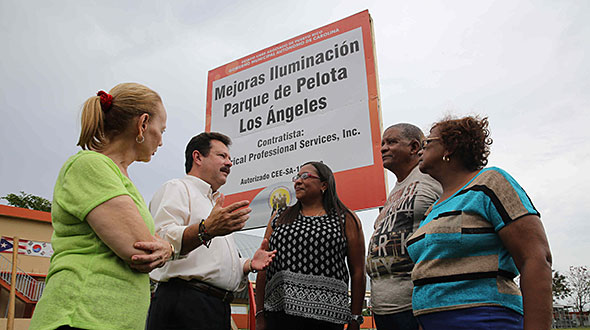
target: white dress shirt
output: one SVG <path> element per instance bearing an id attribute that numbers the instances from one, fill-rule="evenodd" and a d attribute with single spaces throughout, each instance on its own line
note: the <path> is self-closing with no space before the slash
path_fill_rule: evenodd
<path id="1" fill-rule="evenodd" d="M 188 174 L 185 178 L 169 180 L 156 192 L 150 203 L 150 211 L 154 219 L 156 232 L 159 236 L 172 244 L 179 259 L 168 261 L 164 267 L 153 270 L 149 276 L 154 280 L 164 282 L 176 277 L 187 280 L 196 279 L 219 288 L 229 291 L 240 291 L 246 286 L 246 277 L 243 272 L 243 266 L 247 259 L 240 258 L 232 234 L 212 238 L 209 248 L 203 245 L 190 252 L 185 256 L 180 255 L 184 230 L 190 225 L 199 223 L 208 217 L 215 204 L 220 192 L 213 193 L 210 185 L 201 179 Z"/>

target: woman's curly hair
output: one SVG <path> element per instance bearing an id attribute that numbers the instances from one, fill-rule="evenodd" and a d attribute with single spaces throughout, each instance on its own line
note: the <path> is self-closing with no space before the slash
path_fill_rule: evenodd
<path id="1" fill-rule="evenodd" d="M 448 117 L 434 124 L 432 128 L 436 127 L 439 131 L 443 144 L 447 149 L 455 151 L 451 157 L 458 158 L 468 170 L 475 171 L 480 169 L 487 165 L 488 161 L 487 159 L 490 153 L 490 146 L 493 141 L 490 137 L 490 132 L 488 128 L 488 117 L 481 118 L 478 116 L 469 116 L 456 119 Z"/>

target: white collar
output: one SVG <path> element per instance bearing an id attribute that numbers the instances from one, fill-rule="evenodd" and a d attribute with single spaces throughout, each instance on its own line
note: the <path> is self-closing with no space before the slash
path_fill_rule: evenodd
<path id="1" fill-rule="evenodd" d="M 211 200 L 215 201 L 219 197 L 220 193 L 219 191 L 213 192 L 210 184 L 198 177 L 188 174 L 184 178 L 192 182 L 197 189 L 204 195 L 208 196 Z"/>

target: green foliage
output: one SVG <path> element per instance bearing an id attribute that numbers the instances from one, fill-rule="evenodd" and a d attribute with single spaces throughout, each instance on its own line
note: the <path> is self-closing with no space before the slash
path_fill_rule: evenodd
<path id="1" fill-rule="evenodd" d="M 20 195 L 10 193 L 7 195 L 0 198 L 7 200 L 9 205 L 17 207 L 48 212 L 52 211 L 51 210 L 51 202 L 43 197 L 28 194 L 21 190 Z"/>
<path id="2" fill-rule="evenodd" d="M 553 271 L 552 286 L 553 298 L 554 302 L 557 300 L 561 300 L 566 298 L 570 296 L 571 292 L 566 276 L 561 274 L 557 271 Z"/>

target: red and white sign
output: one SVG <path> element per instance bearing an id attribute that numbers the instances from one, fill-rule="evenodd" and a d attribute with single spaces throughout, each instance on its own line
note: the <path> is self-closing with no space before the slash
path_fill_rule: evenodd
<path id="1" fill-rule="evenodd" d="M 280 205 L 292 205 L 295 201 L 292 178 L 298 172 L 299 166 L 308 161 L 322 161 L 334 171 L 339 196 L 350 209 L 359 210 L 382 206 L 386 198 L 385 180 L 380 153 L 381 129 L 378 92 L 371 21 L 368 10 L 267 48 L 210 71 L 208 81 L 206 124 L 207 131 L 217 131 L 228 135 L 233 141 L 230 151 L 234 165 L 227 182 L 220 190 L 226 195 L 226 204 L 243 199 L 250 200 L 253 211 L 246 228 L 265 227 L 274 208 Z"/>

